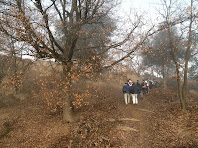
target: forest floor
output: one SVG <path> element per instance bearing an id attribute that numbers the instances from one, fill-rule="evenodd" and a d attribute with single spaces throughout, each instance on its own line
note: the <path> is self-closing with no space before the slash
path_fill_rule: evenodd
<path id="1" fill-rule="evenodd" d="M 198 147 L 198 97 L 196 93 L 188 93 L 188 100 L 189 104 L 187 113 L 182 113 L 177 95 L 174 89 L 165 91 L 160 88 L 153 88 L 148 94 L 144 95 L 143 99 L 139 99 L 139 103 L 136 105 L 131 104 L 125 105 L 122 92 L 120 87 L 110 87 L 107 85 L 103 87 L 103 91 L 97 101 L 91 104 L 74 110 L 76 117 L 77 117 L 74 123 L 63 124 L 61 120 L 61 114 L 57 113 L 53 114 L 46 110 L 46 105 L 36 98 L 24 101 L 17 105 L 0 108 L 0 148 L 25 148 L 29 147 L 52 148 L 58 148 L 97 147 L 102 147 L 141 148 L 160 147 L 191 148 Z"/>

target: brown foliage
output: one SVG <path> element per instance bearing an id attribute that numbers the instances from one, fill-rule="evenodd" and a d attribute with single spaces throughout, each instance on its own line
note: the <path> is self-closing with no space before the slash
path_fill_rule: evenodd
<path id="1" fill-rule="evenodd" d="M 197 113 L 198 109 L 196 95 L 192 94 L 187 95 L 190 100 L 189 109 L 187 114 L 182 113 L 179 107 L 179 101 L 176 93 L 172 90 L 162 90 L 161 88 L 153 89 L 147 94 L 144 96 L 143 100 L 139 99 L 139 104 L 136 106 L 131 105 L 125 106 L 121 90 L 122 85 L 111 79 L 107 81 L 86 81 L 91 87 L 89 87 L 89 93 L 92 94 L 92 98 L 87 98 L 86 101 L 89 101 L 89 104 L 76 107 L 74 109 L 76 119 L 74 123 L 66 124 L 62 124 L 60 114 L 52 114 L 47 109 L 47 105 L 42 99 L 35 96 L 30 100 L 25 101 L 19 106 L 1 109 L 0 112 L 0 126 L 1 132 L 4 128 L 3 124 L 7 122 L 12 123 L 12 128 L 0 141 L 0 146 L 5 147 L 84 147 L 139 147 L 143 146 L 150 147 L 196 147 L 198 143 L 197 123 Z M 79 87 L 83 85 L 82 81 L 76 81 L 75 89 L 74 93 L 83 94 L 87 88 Z M 138 132 L 130 131 L 123 131 L 117 128 L 119 126 L 134 127 Z M 120 118 L 133 118 L 135 117 L 141 121 L 136 122 L 128 121 L 121 121 Z M 52 85 L 47 86 L 50 89 L 55 89 L 54 85 L 51 80 Z M 139 143 L 141 138 L 146 138 L 143 143 Z"/>

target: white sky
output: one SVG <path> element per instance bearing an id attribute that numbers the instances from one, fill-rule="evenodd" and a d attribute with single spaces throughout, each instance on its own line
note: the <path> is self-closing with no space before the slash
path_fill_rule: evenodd
<path id="1" fill-rule="evenodd" d="M 158 2 L 159 4 L 160 0 L 122 0 L 122 5 L 123 9 L 127 10 L 128 9 L 129 11 L 130 7 L 134 8 L 133 7 L 137 8 L 141 10 L 147 10 L 151 7 L 154 7 L 152 6 Z"/>
<path id="2" fill-rule="evenodd" d="M 160 21 L 158 15 L 159 17 L 159 9 L 161 12 L 162 8 L 162 1 L 164 0 L 121 0 L 121 6 L 120 13 L 124 16 L 130 13 L 130 10 L 136 10 L 140 13 L 143 14 L 147 14 L 148 17 L 152 19 L 152 21 L 156 21 L 158 22 Z M 190 0 L 177 0 L 177 3 L 180 3 L 181 5 L 181 7 L 187 7 L 185 6 L 190 5 Z M 173 4 L 174 2 L 175 4 L 176 0 L 172 0 Z M 166 0 L 167 3 L 169 3 L 169 0 Z"/>
<path id="3" fill-rule="evenodd" d="M 128 13 L 131 11 L 129 10 L 137 9 L 137 11 L 139 11 L 143 13 L 146 12 L 152 14 L 154 14 L 155 10 L 155 8 L 159 5 L 160 1 L 161 0 L 122 0 L 121 9 L 121 11 L 124 15 L 124 13 Z"/>

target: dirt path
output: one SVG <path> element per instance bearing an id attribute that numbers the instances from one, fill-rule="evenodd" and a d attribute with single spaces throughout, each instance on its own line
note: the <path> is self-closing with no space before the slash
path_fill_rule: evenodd
<path id="1" fill-rule="evenodd" d="M 147 147 L 149 144 L 149 139 L 150 135 L 149 132 L 151 129 L 151 127 L 149 117 L 154 113 L 151 109 L 147 109 L 143 100 L 140 100 L 139 103 L 140 104 L 134 105 L 131 103 L 127 105 L 123 104 L 120 107 L 120 112 L 119 119 L 121 122 L 121 123 L 118 127 L 118 129 L 122 130 L 124 136 L 122 137 L 130 138 L 125 141 L 126 143 L 126 147 Z"/>
<path id="2" fill-rule="evenodd" d="M 133 116 L 135 118 L 140 120 L 139 125 L 140 134 L 139 138 L 139 142 L 138 142 L 140 145 L 140 147 L 144 147 L 148 146 L 149 138 L 148 140 L 149 136 L 149 131 L 150 127 L 149 120 L 145 118 L 150 115 L 151 115 L 151 111 L 147 110 L 137 107 L 138 108 L 133 108 L 131 109 L 131 113 Z"/>

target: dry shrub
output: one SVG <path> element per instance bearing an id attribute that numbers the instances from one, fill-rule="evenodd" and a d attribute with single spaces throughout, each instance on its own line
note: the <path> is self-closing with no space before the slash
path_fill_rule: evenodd
<path id="1" fill-rule="evenodd" d="M 32 95 L 36 93 L 36 94 L 39 93 L 39 92 L 41 88 L 40 84 L 37 82 L 39 81 L 46 78 L 50 76 L 54 73 L 54 70 L 52 69 L 56 69 L 56 72 L 59 72 L 60 67 L 58 63 L 56 63 L 48 61 L 44 61 L 40 60 L 42 61 L 37 61 L 33 62 L 30 66 L 26 71 L 23 77 L 22 86 L 21 88 L 22 92 L 26 92 L 27 93 L 32 97 Z"/>
<path id="2" fill-rule="evenodd" d="M 33 91 L 33 94 L 37 97 L 44 101 L 47 105 L 49 110 L 52 110 L 50 111 L 55 112 L 57 110 L 57 106 L 62 106 L 62 99 L 64 96 L 64 84 L 61 79 L 60 76 L 56 76 L 56 77 L 52 75 L 52 76 L 45 77 L 41 77 L 35 80 L 34 84 L 40 88 L 38 92 Z"/>
<path id="3" fill-rule="evenodd" d="M 21 101 L 27 99 L 25 98 L 29 98 L 30 93 L 27 92 L 22 89 L 26 87 L 24 87 L 23 82 L 25 81 L 24 77 L 26 70 L 29 66 L 31 62 L 31 61 L 26 59 L 22 60 L 22 59 L 18 57 L 6 56 L 2 56 L 2 60 L 1 60 L 3 64 L 1 66 L 0 64 L 1 71 L 4 74 L 2 78 L 1 76 L 0 91 L 0 96 L 1 94 L 0 102 L 6 106 L 17 104 Z M 28 88 L 27 86 L 26 88 Z"/>
<path id="4" fill-rule="evenodd" d="M 68 90 L 66 82 L 63 80 L 62 69 L 61 65 L 57 63 L 53 62 L 42 61 L 38 61 L 32 64 L 30 68 L 26 73 L 23 78 L 22 85 L 22 91 L 32 95 L 35 97 L 39 98 L 44 101 L 47 105 L 49 110 L 53 112 L 56 112 L 58 108 L 62 108 L 63 104 L 62 105 L 62 100 L 66 95 Z M 93 104 L 97 103 L 98 98 L 102 98 L 109 93 L 107 83 L 113 84 L 113 87 L 117 87 L 121 89 L 122 85 L 126 82 L 127 78 L 126 74 L 120 74 L 112 72 L 107 70 L 102 72 L 101 74 L 95 73 L 90 69 L 90 65 L 79 65 L 74 63 L 71 72 L 72 70 L 71 80 L 72 78 L 71 92 L 72 104 L 73 108 L 80 108 L 86 105 Z M 136 74 L 131 74 L 130 77 L 132 79 L 141 79 L 140 77 L 135 75 Z M 86 72 L 81 72 L 81 70 L 84 71 Z"/>
<path id="5" fill-rule="evenodd" d="M 120 137 L 120 133 L 118 133 L 116 129 L 118 122 L 109 122 L 110 118 L 116 119 L 119 113 L 117 107 L 118 99 L 123 99 L 122 96 L 121 85 L 114 80 L 118 79 L 116 77 L 110 78 L 107 75 L 106 78 L 89 80 L 85 79 L 80 79 L 75 83 L 74 87 L 75 92 L 81 93 L 83 94 L 88 88 L 88 91 L 93 97 L 84 100 L 88 100 L 90 105 L 86 106 L 76 109 L 76 110 L 80 118 L 75 122 L 70 125 L 70 133 L 66 135 L 63 135 L 57 139 L 51 147 L 117 147 L 121 146 L 123 141 Z"/>
<path id="6" fill-rule="evenodd" d="M 4 95 L 8 95 L 17 93 L 16 92 L 16 88 L 14 87 L 15 85 L 14 86 L 15 83 L 12 78 L 12 76 L 6 76 L 8 77 L 4 77 L 4 78 L 1 84 L 0 83 L 1 87 L 1 93 Z"/>
<path id="7" fill-rule="evenodd" d="M 52 75 L 38 79 L 35 82 L 38 87 L 40 87 L 40 89 L 38 93 L 36 92 L 34 92 L 35 95 L 43 100 L 47 104 L 48 108 L 51 112 L 56 112 L 58 109 L 63 107 L 63 103 L 62 100 L 67 94 L 69 90 L 68 89 L 66 86 L 67 86 L 66 81 L 64 81 L 61 74 L 59 74 L 53 75 L 52 73 Z M 85 80 L 81 79 L 75 79 L 72 81 L 72 85 L 70 86 L 71 92 L 72 107 L 75 108 L 79 108 L 85 106 L 83 105 L 88 105 L 90 100 L 97 97 L 97 91 L 98 91 L 96 87 L 91 85 L 90 81 Z"/>
<path id="8" fill-rule="evenodd" d="M 106 98 L 110 95 L 118 93 L 113 91 L 115 87 L 119 88 L 121 94 L 121 90 L 123 83 L 119 83 L 117 80 L 121 78 L 117 76 L 112 74 L 113 75 L 107 75 L 98 77 L 98 74 L 87 73 L 85 74 L 74 72 L 78 70 L 76 67 L 73 67 L 72 71 L 74 71 L 71 76 L 72 82 L 72 83 L 70 87 L 72 104 L 73 109 L 77 110 L 85 106 L 97 104 L 98 102 L 103 101 L 105 101 L 100 99 L 102 98 Z M 46 104 L 51 112 L 56 112 L 63 106 L 62 101 L 62 100 L 67 94 L 68 93 L 67 82 L 63 80 L 63 76 L 61 71 L 57 71 L 56 73 L 52 73 L 51 75 L 43 76 L 39 78 L 35 81 L 35 86 L 40 89 L 39 90 L 38 92 L 34 92 L 35 95 L 46 103 Z"/>
<path id="9" fill-rule="evenodd" d="M 16 73 L 16 75 L 8 75 L 4 77 L 4 78 L 0 84 L 1 89 L 0 90 L 0 105 L 1 107 L 6 106 L 15 105 L 19 103 L 20 101 L 24 100 L 26 96 L 20 92 L 21 84 L 22 80 L 20 76 L 20 73 Z"/>

